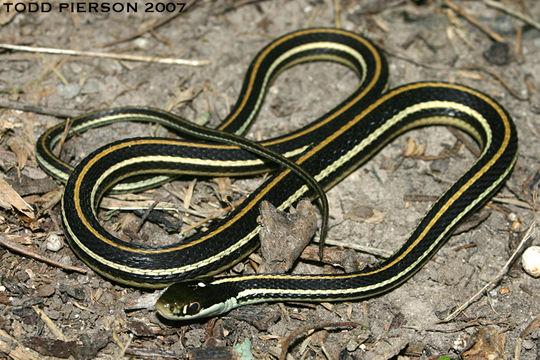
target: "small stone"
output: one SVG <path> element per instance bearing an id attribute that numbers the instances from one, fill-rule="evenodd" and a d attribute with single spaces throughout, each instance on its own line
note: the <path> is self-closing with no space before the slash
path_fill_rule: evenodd
<path id="1" fill-rule="evenodd" d="M 527 248 L 522 255 L 522 266 L 525 272 L 531 276 L 536 278 L 540 276 L 540 246 L 532 246 Z"/>
<path id="2" fill-rule="evenodd" d="M 502 42 L 494 42 L 490 47 L 490 48 L 483 53 L 484 58 L 489 62 L 493 64 L 501 66 L 508 64 L 510 59 L 509 48 L 508 43 Z"/>
<path id="3" fill-rule="evenodd" d="M 59 235 L 52 233 L 48 236 L 47 237 L 46 242 L 46 246 L 47 250 L 55 252 L 58 252 L 64 245 L 63 238 Z"/>
<path id="4" fill-rule="evenodd" d="M 512 222 L 518 219 L 517 215 L 515 213 L 511 212 L 507 215 L 507 219 Z"/>
<path id="5" fill-rule="evenodd" d="M 64 256 L 62 256 L 59 260 L 63 265 L 67 265 L 69 266 L 73 265 L 73 262 L 70 256 L 66 255 Z"/>
<path id="6" fill-rule="evenodd" d="M 150 45 L 150 43 L 148 39 L 142 37 L 138 37 L 134 42 L 136 46 L 142 49 L 148 49 Z"/>
<path id="7" fill-rule="evenodd" d="M 444 174 L 448 169 L 450 164 L 450 158 L 445 158 L 443 159 L 437 159 L 431 162 L 430 167 L 431 171 L 432 171 L 436 173 Z"/>
<path id="8" fill-rule="evenodd" d="M 360 344 L 354 340 L 350 340 L 347 344 L 346 347 L 347 351 L 352 352 L 353 352 L 358 348 Z"/>

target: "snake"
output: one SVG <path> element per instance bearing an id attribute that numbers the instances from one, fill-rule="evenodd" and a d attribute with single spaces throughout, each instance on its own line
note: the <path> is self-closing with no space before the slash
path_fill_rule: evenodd
<path id="1" fill-rule="evenodd" d="M 496 100 L 480 91 L 463 85 L 439 81 L 423 81 L 406 84 L 390 89 L 388 63 L 382 51 L 366 37 L 346 30 L 329 28 L 309 28 L 295 31 L 276 38 L 257 53 L 248 68 L 237 100 L 230 112 L 215 129 L 199 126 L 173 113 L 149 107 L 124 107 L 98 111 L 73 119 L 68 131 L 64 122 L 43 132 L 36 144 L 36 158 L 45 171 L 65 183 L 61 207 L 65 234 L 74 253 L 96 272 L 113 281 L 131 286 L 155 288 L 167 287 L 156 302 L 156 309 L 163 318 L 175 320 L 188 320 L 221 315 L 241 305 L 275 301 L 316 302 L 359 300 L 383 294 L 399 286 L 417 272 L 442 246 L 460 223 L 484 204 L 499 190 L 511 173 L 518 155 L 518 143 L 515 125 L 510 115 Z M 219 274 L 245 258 L 259 247 L 258 233 L 262 226 L 257 220 L 261 201 L 267 201 L 284 211 L 301 198 L 320 198 L 324 193 L 365 163 L 396 137 L 410 130 L 428 126 L 450 126 L 465 132 L 480 146 L 480 154 L 461 176 L 441 194 L 414 228 L 403 244 L 393 255 L 376 265 L 355 272 L 332 274 L 254 274 L 223 276 Z M 137 191 L 156 186 L 177 176 L 220 177 L 245 177 L 268 172 L 270 176 L 225 217 L 212 222 L 206 230 L 171 244 L 158 246 L 126 242 L 109 233 L 98 220 L 97 211 L 101 198 L 109 191 Z M 245 139 L 244 135 L 257 116 L 269 87 L 279 74 L 296 65 L 317 61 L 340 63 L 351 70 L 358 77 L 358 85 L 349 96 L 322 116 L 294 131 L 257 142 Z M 119 121 L 136 121 L 158 123 L 180 133 L 182 138 L 141 137 L 118 140 L 95 150 L 73 167 L 55 155 L 53 149 L 63 138 Z"/>

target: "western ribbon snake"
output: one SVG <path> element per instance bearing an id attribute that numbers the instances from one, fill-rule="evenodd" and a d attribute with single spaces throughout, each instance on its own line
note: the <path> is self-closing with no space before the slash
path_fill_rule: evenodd
<path id="1" fill-rule="evenodd" d="M 218 315 L 243 304 L 273 301 L 335 301 L 367 298 L 391 290 L 404 282 L 423 266 L 443 244 L 460 222 L 484 203 L 499 189 L 510 174 L 517 157 L 517 134 L 510 116 L 497 102 L 481 92 L 464 86 L 440 82 L 421 82 L 405 85 L 385 92 L 388 82 L 387 62 L 380 51 L 366 38 L 344 30 L 319 28 L 296 31 L 274 40 L 256 55 L 247 72 L 240 95 L 231 112 L 219 127 L 201 140 L 138 138 L 117 141 L 94 151 L 73 169 L 52 154 L 52 149 L 61 139 L 64 123 L 49 129 L 39 139 L 36 146 L 36 157 L 43 168 L 52 175 L 66 182 L 62 203 L 62 214 L 66 235 L 74 252 L 92 268 L 106 277 L 125 284 L 144 287 L 162 287 L 172 284 L 155 304 L 159 314 L 170 319 L 189 319 Z M 258 247 L 258 205 L 265 199 L 283 210 L 303 196 L 316 197 L 318 187 L 329 189 L 365 162 L 391 140 L 406 131 L 429 125 L 446 125 L 458 128 L 472 136 L 482 148 L 482 153 L 469 169 L 439 197 L 402 246 L 394 255 L 374 268 L 352 273 L 330 275 L 268 274 L 225 277 L 210 277 L 232 266 Z M 179 174 L 202 176 L 242 176 L 260 173 L 273 169 L 272 176 L 224 219 L 211 224 L 208 231 L 197 234 L 186 241 L 159 247 L 128 243 L 113 236 L 101 226 L 95 214 L 102 195 L 115 184 L 114 191 L 150 188 Z M 241 138 L 256 116 L 270 82 L 277 74 L 296 64 L 320 60 L 338 62 L 352 69 L 360 79 L 359 87 L 339 105 L 313 122 L 291 133 L 254 144 Z M 114 109 L 85 115 L 73 120 L 68 136 L 117 121 L 135 121 L 156 122 L 176 130 L 183 121 L 173 114 L 155 109 L 135 107 Z M 190 134 L 198 137 L 198 127 Z M 276 169 L 273 161 L 284 167 Z"/>

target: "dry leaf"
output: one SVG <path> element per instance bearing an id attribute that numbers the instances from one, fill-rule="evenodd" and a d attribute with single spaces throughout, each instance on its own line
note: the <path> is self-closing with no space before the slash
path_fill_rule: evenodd
<path id="1" fill-rule="evenodd" d="M 194 187 L 195 189 L 196 181 L 198 179 L 193 179 L 193 180 L 188 187 L 187 192 L 186 190 L 185 196 L 183 200 L 183 205 L 185 209 L 189 209 L 193 195 Z"/>
<path id="2" fill-rule="evenodd" d="M 8 138 L 7 144 L 12 151 L 16 154 L 17 158 L 18 166 L 18 171 L 22 170 L 25 166 L 28 158 L 28 155 L 23 142 L 23 139 L 17 136 L 13 137 Z"/>
<path id="3" fill-rule="evenodd" d="M 409 137 L 405 146 L 402 153 L 404 157 L 413 157 L 420 156 L 424 154 L 427 147 L 427 145 L 425 144 L 418 145 L 414 139 Z"/>
<path id="4" fill-rule="evenodd" d="M 467 360 L 491 360 L 506 359 L 507 357 L 504 350 L 505 346 L 506 336 L 503 332 L 499 331 L 494 327 L 490 327 L 486 328 L 480 329 L 476 335 L 476 340 L 473 347 L 463 353 L 463 358 Z"/>
<path id="5" fill-rule="evenodd" d="M 0 207 L 10 210 L 14 208 L 21 212 L 25 215 L 31 219 L 35 219 L 35 214 L 33 209 L 3 178 L 0 178 Z"/>
<path id="6" fill-rule="evenodd" d="M 225 202 L 229 202 L 232 197 L 232 192 L 231 179 L 228 177 L 219 177 L 221 178 L 216 178 L 213 180 L 217 183 L 218 187 L 218 195 L 221 200 Z"/>
<path id="7" fill-rule="evenodd" d="M 17 123 L 13 122 L 9 119 L 3 117 L 1 118 L 0 119 L 0 135 L 2 135 L 14 129 L 23 126 L 19 123 Z"/>

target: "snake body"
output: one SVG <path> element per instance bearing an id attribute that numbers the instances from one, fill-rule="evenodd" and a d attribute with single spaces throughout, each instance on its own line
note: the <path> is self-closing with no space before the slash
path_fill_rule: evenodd
<path id="1" fill-rule="evenodd" d="M 502 185 L 510 173 L 517 158 L 517 134 L 510 116 L 496 101 L 481 92 L 464 86 L 440 82 L 421 82 L 404 85 L 386 92 L 388 81 L 387 63 L 381 52 L 366 38 L 347 31 L 335 29 L 306 29 L 287 34 L 273 41 L 258 53 L 248 69 L 239 98 L 229 115 L 211 136 L 196 126 L 188 135 L 197 137 L 201 133 L 202 140 L 143 138 L 121 140 L 94 151 L 73 169 L 52 154 L 52 147 L 59 141 L 63 125 L 50 129 L 41 136 L 37 144 L 37 159 L 49 173 L 67 181 L 62 203 L 62 213 L 66 234 L 75 253 L 96 271 L 113 280 L 130 285 L 152 287 L 171 285 L 155 305 L 159 313 L 169 319 L 189 319 L 220 314 L 243 304 L 271 301 L 337 301 L 366 298 L 391 290 L 405 281 L 421 268 L 445 242 L 459 223 L 489 199 Z M 393 256 L 374 268 L 352 273 L 332 275 L 270 274 L 209 278 L 241 260 L 258 246 L 258 208 L 261 201 L 267 200 L 283 210 L 304 196 L 316 197 L 318 187 L 327 190 L 360 166 L 394 138 L 408 130 L 431 125 L 453 126 L 469 134 L 482 148 L 481 154 L 467 171 L 438 198 L 402 246 Z M 179 174 L 202 176 L 242 176 L 264 172 L 273 169 L 272 176 L 224 219 L 211 224 L 209 230 L 192 237 L 188 241 L 159 247 L 131 244 L 116 238 L 104 229 L 96 217 L 96 208 L 103 194 L 114 186 L 116 190 L 140 189 L 157 184 Z M 360 79 L 359 87 L 339 105 L 313 122 L 291 133 L 252 145 L 250 141 L 235 143 L 254 120 L 270 82 L 277 74 L 296 64 L 320 60 L 338 62 L 352 69 Z M 95 113 L 75 119 L 68 135 L 116 121 L 143 121 L 158 122 L 181 132 L 191 128 L 184 120 L 170 113 L 151 108 L 119 108 Z M 273 162 L 283 166 L 277 169 Z"/>

